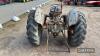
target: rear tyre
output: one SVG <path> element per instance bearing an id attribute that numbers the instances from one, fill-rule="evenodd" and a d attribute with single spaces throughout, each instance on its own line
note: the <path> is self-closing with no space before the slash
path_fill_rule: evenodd
<path id="1" fill-rule="evenodd" d="M 86 21 L 83 15 L 81 13 L 79 16 L 79 20 L 77 24 L 70 26 L 68 30 L 68 43 L 71 47 L 75 47 L 80 46 L 83 42 L 84 38 L 85 39 L 87 24 L 86 26 Z"/>
<path id="2" fill-rule="evenodd" d="M 34 20 L 35 16 L 35 10 L 34 10 L 30 11 L 30 12 L 28 16 L 27 24 L 26 29 L 27 27 L 27 36 L 29 37 L 27 37 L 30 43 L 35 46 L 39 46 L 40 44 L 40 39 L 42 32 L 41 28 L 42 30 L 42 26 L 39 24 Z"/>

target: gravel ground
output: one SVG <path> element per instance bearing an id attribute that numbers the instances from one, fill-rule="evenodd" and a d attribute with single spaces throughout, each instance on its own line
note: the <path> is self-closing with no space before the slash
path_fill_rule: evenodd
<path id="1" fill-rule="evenodd" d="M 99 38 L 100 40 L 99 36 L 100 38 L 100 18 L 99 20 L 100 16 L 100 11 L 97 12 L 98 9 L 99 11 L 99 9 L 88 7 L 77 7 L 77 9 L 85 14 L 87 19 L 86 18 L 87 22 L 87 26 L 88 24 L 87 31 L 86 39 L 82 45 L 76 48 L 70 48 L 71 52 L 70 53 L 66 52 L 47 52 L 46 47 L 47 47 L 46 45 L 46 36 L 42 37 L 45 38 L 44 40 L 43 38 L 42 43 L 39 47 L 35 47 L 31 46 L 31 45 L 28 41 L 26 37 L 27 37 L 26 34 L 26 27 L 25 29 L 26 25 L 27 17 L 27 13 L 19 17 L 22 19 L 22 20 L 18 22 L 13 22 L 11 21 L 3 25 L 5 25 L 5 28 L 1 30 L 0 31 L 0 56 L 99 56 L 100 54 L 100 43 Z M 77 48 L 95 48 L 95 53 L 79 53 L 77 52 Z M 44 13 L 47 14 L 51 4 L 52 4 L 56 2 L 51 2 L 53 3 L 49 3 L 46 7 L 45 5 L 42 9 L 46 12 Z M 67 14 L 68 12 L 72 7 L 73 6 L 63 6 L 64 10 L 63 8 L 64 13 L 62 14 Z M 63 48 L 61 47 L 63 46 L 60 46 L 56 48 L 62 49 L 66 49 L 65 47 Z M 42 33 L 45 34 L 45 33 L 46 32 Z"/>

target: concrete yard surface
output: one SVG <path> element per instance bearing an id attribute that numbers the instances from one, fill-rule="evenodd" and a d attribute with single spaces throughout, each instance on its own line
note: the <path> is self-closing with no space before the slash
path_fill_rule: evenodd
<path id="1" fill-rule="evenodd" d="M 32 7 L 34 7 L 38 6 L 43 3 L 47 2 L 47 0 L 34 0 L 29 2 L 23 3 L 14 3 L 6 5 L 4 5 L 0 6 L 0 24 L 6 23 L 7 22 L 11 20 L 13 16 L 17 16 L 17 17 L 26 12 L 29 10 L 32 10 Z M 49 1 L 50 0 L 48 0 L 48 1 Z"/>

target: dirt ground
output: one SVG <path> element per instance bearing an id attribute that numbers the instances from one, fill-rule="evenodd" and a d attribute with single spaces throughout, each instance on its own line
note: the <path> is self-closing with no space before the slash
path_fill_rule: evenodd
<path id="1" fill-rule="evenodd" d="M 88 7 L 76 7 L 77 9 L 85 14 L 87 22 L 88 27 L 87 28 L 87 33 L 86 38 L 83 44 L 80 46 L 76 48 L 70 48 L 71 52 L 70 53 L 66 52 L 47 52 L 46 48 L 47 48 L 46 44 L 46 40 L 45 39 L 41 40 L 43 41 L 43 45 L 42 43 L 39 47 L 34 47 L 28 42 L 26 34 L 26 25 L 28 13 L 23 14 L 25 15 L 20 16 L 20 17 L 22 20 L 18 22 L 15 22 L 11 21 L 5 24 L 4 25 L 4 29 L 0 29 L 0 56 L 99 56 L 100 54 L 100 37 L 99 39 L 100 35 L 100 12 L 99 8 L 100 10 L 99 6 L 98 8 Z M 77 48 L 95 48 L 95 53 L 79 53 L 77 52 Z M 48 5 L 44 6 L 42 7 L 44 8 L 42 8 L 45 14 L 47 14 L 49 11 L 50 5 L 55 3 L 57 2 L 51 2 L 53 3 L 48 3 Z M 70 9 L 72 9 L 73 6 L 68 6 L 64 5 L 63 8 L 64 13 L 62 14 L 67 14 Z M 61 47 L 58 48 L 60 49 L 64 49 L 65 51 L 66 47 L 65 49 Z M 46 38 L 46 36 L 42 37 L 45 38 Z"/>

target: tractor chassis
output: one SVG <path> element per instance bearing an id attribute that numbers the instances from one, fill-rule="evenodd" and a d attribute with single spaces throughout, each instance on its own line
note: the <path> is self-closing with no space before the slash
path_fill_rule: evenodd
<path id="1" fill-rule="evenodd" d="M 54 50 L 49 50 L 49 41 L 51 32 L 49 30 L 49 25 L 50 24 L 46 23 L 47 17 L 50 18 L 50 16 L 46 15 L 45 18 L 44 23 L 43 27 L 44 26 L 43 28 L 47 30 L 47 38 L 46 43 L 47 47 L 47 51 L 53 52 L 69 52 L 70 54 L 70 48 L 68 44 L 68 41 L 66 41 L 65 30 L 66 30 L 66 26 L 63 26 L 64 30 L 63 28 L 63 31 L 60 32 L 62 33 L 64 40 L 63 40 L 65 43 L 65 47 L 68 49 L 65 51 L 66 50 L 62 51 Z M 52 36 L 55 38 L 58 36 L 54 35 Z M 64 22 L 64 24 L 65 24 L 65 23 Z"/>
<path id="2" fill-rule="evenodd" d="M 46 43 L 47 47 L 47 51 L 54 52 L 68 52 L 70 53 L 70 48 L 68 44 L 68 41 L 66 41 L 65 31 L 64 29 L 64 34 L 62 31 L 63 36 L 65 39 L 64 38 L 65 46 L 67 49 L 66 51 L 65 50 L 63 51 L 51 50 L 49 50 L 49 43 L 50 35 L 49 37 L 50 33 L 50 31 L 49 33 L 47 28 L 47 38 Z M 53 37 L 55 37 L 54 35 Z"/>

